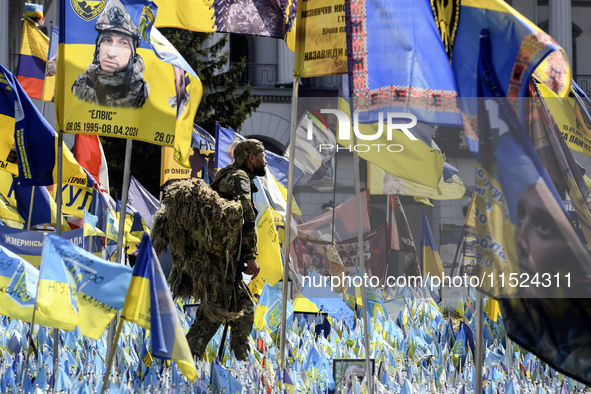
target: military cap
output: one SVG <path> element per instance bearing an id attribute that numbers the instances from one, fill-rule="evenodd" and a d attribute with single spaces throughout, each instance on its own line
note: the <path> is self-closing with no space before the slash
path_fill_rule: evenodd
<path id="1" fill-rule="evenodd" d="M 254 139 L 247 139 L 242 141 L 237 144 L 234 150 L 234 158 L 235 162 L 239 165 L 243 165 L 247 158 L 250 153 L 257 154 L 261 152 L 265 151 L 264 145 L 261 141 Z"/>

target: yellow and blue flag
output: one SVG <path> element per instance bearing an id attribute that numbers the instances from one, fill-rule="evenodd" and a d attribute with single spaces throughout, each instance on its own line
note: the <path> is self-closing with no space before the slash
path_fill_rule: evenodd
<path id="1" fill-rule="evenodd" d="M 76 1 L 60 0 L 60 38 L 57 57 L 56 116 L 59 130 L 71 134 L 95 134 L 112 137 L 136 139 L 154 144 L 175 147 L 174 159 L 188 168 L 194 118 L 203 93 L 202 85 L 197 74 L 173 46 L 153 25 L 157 12 L 157 7 L 152 1 L 110 0 L 101 2 L 94 7 L 83 7 Z M 118 72 L 100 60 L 101 35 L 119 24 L 132 38 L 133 55 L 117 66 Z"/>
<path id="2" fill-rule="evenodd" d="M 320 275 L 316 271 L 312 271 L 304 280 L 300 295 L 298 295 L 294 301 L 294 310 L 297 312 L 308 312 L 312 313 L 320 311 L 326 313 L 332 318 L 338 320 L 344 319 L 349 327 L 353 327 L 354 321 L 354 312 L 341 298 L 337 293 L 331 290 L 330 284 L 325 281 L 325 277 Z"/>
<path id="3" fill-rule="evenodd" d="M 369 189 L 371 194 L 394 194 L 428 198 L 436 200 L 446 200 L 459 199 L 464 196 L 466 189 L 460 177 L 456 168 L 447 163 L 444 163 L 443 172 L 443 176 L 439 181 L 437 188 L 427 186 L 401 178 L 389 173 L 373 163 L 368 163 L 367 167 L 368 169 Z"/>
<path id="4" fill-rule="evenodd" d="M 442 32 L 442 36 L 452 35 L 447 41 L 446 47 L 451 57 L 451 64 L 455 78 L 462 111 L 464 133 L 468 147 L 473 153 L 478 150 L 478 139 L 477 102 L 473 98 L 478 97 L 478 54 L 480 32 L 485 28 L 489 31 L 492 51 L 491 66 L 494 70 L 501 86 L 507 97 L 526 97 L 530 78 L 535 71 L 541 80 L 555 92 L 563 97 L 567 95 L 570 87 L 571 73 L 566 55 L 551 37 L 505 2 L 501 0 L 464 0 L 447 4 L 432 0 L 431 2 L 438 18 L 438 24 L 448 33 Z M 516 101 L 511 104 L 525 126 L 525 101 Z"/>
<path id="5" fill-rule="evenodd" d="M 111 263 L 101 259 L 66 240 L 56 235 L 47 234 L 44 241 L 36 305 L 36 314 L 59 323 L 53 327 L 69 330 L 79 326 L 82 334 L 90 338 L 97 339 L 102 335 L 106 327 L 116 314 L 123 306 L 131 278 L 131 268 L 120 264 Z"/>
<path id="6" fill-rule="evenodd" d="M 481 290 L 499 300 L 507 333 L 514 341 L 552 366 L 586 383 L 591 381 L 591 336 L 588 327 L 588 318 L 591 305 L 589 290 L 591 283 L 591 260 L 586 249 L 578 237 L 567 216 L 556 188 L 539 160 L 524 128 L 506 99 L 505 91 L 494 70 L 489 34 L 483 30 L 480 48 L 479 75 L 479 96 L 484 97 L 479 106 L 479 126 L 481 134 L 476 176 L 475 201 L 478 275 L 491 275 L 500 280 L 507 278 L 504 283 L 483 282 Z M 567 286 L 564 280 L 567 276 L 572 279 Z M 525 278 L 529 278 L 527 287 L 523 286 Z M 561 282 L 548 280 L 562 278 Z"/>
<path id="7" fill-rule="evenodd" d="M 4 196 L 0 193 L 0 219 L 8 226 L 18 228 L 23 228 L 25 224 L 25 220 L 19 213 Z"/>
<path id="8" fill-rule="evenodd" d="M 106 229 L 105 233 L 107 238 L 117 242 L 118 240 L 119 232 L 118 234 L 119 228 L 119 220 L 113 212 L 112 210 L 108 210 L 107 217 L 107 222 Z"/>
<path id="9" fill-rule="evenodd" d="M 92 201 L 93 189 L 86 187 L 68 184 L 64 184 L 61 189 L 62 193 L 62 215 L 70 215 L 77 218 L 84 218 L 84 211 L 90 209 Z M 55 202 L 57 195 L 57 185 L 53 185 L 52 192 L 52 198 Z"/>
<path id="10" fill-rule="evenodd" d="M 169 147 L 163 147 L 161 157 L 160 188 L 164 189 L 170 182 L 181 179 L 196 178 L 203 179 L 207 184 L 211 183 L 215 173 L 214 169 L 215 157 L 215 139 L 205 130 L 196 124 L 194 124 L 192 137 L 191 150 L 189 157 L 190 168 L 185 167 L 174 160 L 174 150 Z"/>
<path id="11" fill-rule="evenodd" d="M 23 88 L 31 98 L 42 99 L 44 80 L 49 43 L 49 39 L 44 33 L 40 31 L 35 21 L 28 17 L 24 17 L 19 62 L 17 70 L 17 78 Z M 31 7 L 37 6 L 26 4 L 26 12 Z"/>
<path id="12" fill-rule="evenodd" d="M 369 162 L 375 164 L 384 170 L 398 177 L 437 189 L 442 175 L 445 159 L 432 140 L 434 129 L 426 124 L 413 126 L 410 131 L 415 140 L 411 140 L 404 132 L 394 129 L 390 133 L 382 131 L 386 128 L 385 121 L 381 120 L 371 123 L 358 123 L 356 127 L 358 137 L 363 135 L 365 139 L 371 139 L 372 146 L 368 149 L 361 147 L 358 151 L 358 156 Z M 349 150 L 354 149 L 349 129 L 344 134 L 340 126 L 337 135 L 337 142 Z M 353 119 L 358 113 L 351 114 L 351 105 L 343 98 L 338 99 L 338 109 L 346 114 L 349 119 Z M 342 97 L 348 97 L 347 85 L 343 85 Z M 379 145 L 389 148 L 380 149 Z"/>
<path id="13" fill-rule="evenodd" d="M 282 295 L 280 291 L 266 283 L 260 296 L 257 304 L 254 323 L 256 328 L 259 330 L 266 326 L 271 332 L 276 333 L 279 328 L 281 320 L 282 300 Z M 286 327 L 290 327 L 294 308 L 290 301 L 288 299 L 287 304 Z"/>
<path id="14" fill-rule="evenodd" d="M 443 279 L 444 272 L 442 262 L 429 225 L 425 210 L 423 210 L 423 244 L 422 249 L 423 259 L 422 274 L 425 278 L 428 274 L 432 277 L 436 276 Z"/>
<path id="15" fill-rule="evenodd" d="M 99 218 L 91 214 L 86 210 L 84 210 L 84 219 L 83 230 L 84 236 L 105 236 L 105 233 L 95 227 Z"/>
<path id="16" fill-rule="evenodd" d="M 2 246 L 0 246 L 0 257 L 3 263 L 0 273 L 0 287 L 4 290 L 0 292 L 0 314 L 24 321 L 28 322 L 32 322 L 39 277 L 39 270 L 28 262 Z M 35 316 L 35 323 L 41 325 L 53 326 L 60 323 L 37 314 Z"/>
<path id="17" fill-rule="evenodd" d="M 419 122 L 442 125 L 461 125 L 461 118 L 457 98 L 456 86 L 443 43 L 433 17 L 432 8 L 428 1 L 382 0 L 360 0 L 353 3 L 346 9 L 347 37 L 347 51 L 349 62 L 349 78 L 352 107 L 358 114 L 360 123 L 374 123 L 389 112 L 395 113 L 406 112 L 415 115 Z"/>
<path id="18" fill-rule="evenodd" d="M 49 224 L 56 226 L 58 222 L 57 217 L 57 207 L 55 202 L 45 187 L 35 187 L 35 193 L 32 186 L 22 186 L 21 182 L 18 177 L 11 174 L 5 171 L 0 171 L 0 193 L 12 207 L 15 207 L 19 214 L 27 224 L 30 216 L 30 226 Z M 67 231 L 71 228 L 62 216 L 60 221 L 62 230 Z"/>
<path id="19" fill-rule="evenodd" d="M 150 330 L 152 342 L 152 354 L 156 357 L 168 360 L 176 360 L 182 372 L 189 380 L 194 381 L 197 376 L 195 365 L 182 327 L 164 275 L 148 234 L 144 234 L 142 240 L 122 313 L 122 317 L 137 324 L 146 329 Z"/>
<path id="20" fill-rule="evenodd" d="M 54 184 L 57 180 L 57 134 L 35 106 L 13 74 L 0 65 L 0 90 L 4 94 L 0 94 L 0 128 L 4 131 L 0 140 L 0 168 L 19 176 L 22 186 L 48 186 Z M 63 159 L 62 178 L 64 183 L 85 186 L 92 186 L 93 182 L 92 178 L 76 161 L 66 145 L 62 143 L 63 151 Z"/>

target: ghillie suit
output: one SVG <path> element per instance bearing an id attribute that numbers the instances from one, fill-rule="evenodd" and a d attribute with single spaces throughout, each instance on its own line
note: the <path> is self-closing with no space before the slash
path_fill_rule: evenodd
<path id="1" fill-rule="evenodd" d="M 171 288 L 173 298 L 179 297 L 187 301 L 193 297 L 201 300 L 200 307 L 208 319 L 220 324 L 225 320 L 233 320 L 241 316 L 243 312 L 234 312 L 228 311 L 231 295 L 229 289 L 233 288 L 236 275 L 236 264 L 240 251 L 243 216 L 241 204 L 236 201 L 230 201 L 222 198 L 200 179 L 188 179 L 175 182 L 166 189 L 166 196 L 163 201 L 164 206 L 156 212 L 151 234 L 156 252 L 160 253 L 170 247 L 172 266 L 168 280 Z M 221 306 L 209 300 L 223 299 L 227 303 Z"/>

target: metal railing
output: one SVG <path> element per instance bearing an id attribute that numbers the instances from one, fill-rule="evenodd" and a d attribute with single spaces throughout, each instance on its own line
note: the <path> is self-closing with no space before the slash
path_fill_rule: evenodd
<path id="1" fill-rule="evenodd" d="M 244 84 L 249 82 L 252 87 L 267 88 L 276 86 L 277 82 L 277 70 L 278 66 L 275 64 L 247 63 L 247 64 L 239 79 L 239 84 Z M 341 79 L 341 75 L 330 75 L 328 76 L 313 78 L 303 78 L 302 81 L 303 86 L 320 89 L 339 89 Z M 231 63 L 233 66 L 239 63 Z"/>
<path id="2" fill-rule="evenodd" d="M 239 78 L 239 84 L 244 84 L 250 82 L 251 87 L 275 87 L 277 82 L 277 64 L 246 63 L 246 67 Z M 234 65 L 238 63 L 231 63 Z"/>
<path id="3" fill-rule="evenodd" d="M 574 79 L 579 87 L 588 95 L 586 96 L 591 96 L 591 75 L 576 75 Z"/>

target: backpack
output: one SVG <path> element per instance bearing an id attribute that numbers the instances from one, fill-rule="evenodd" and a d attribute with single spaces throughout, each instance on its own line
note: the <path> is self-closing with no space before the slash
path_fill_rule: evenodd
<path id="1" fill-rule="evenodd" d="M 237 318 L 239 314 L 222 309 L 214 305 L 209 305 L 208 300 L 216 300 L 220 294 L 226 299 L 226 286 L 233 283 L 236 271 L 234 261 L 240 249 L 243 218 L 242 207 L 239 202 L 224 199 L 201 179 L 192 178 L 174 182 L 165 189 L 166 195 L 163 201 L 163 206 L 155 214 L 151 234 L 155 251 L 159 254 L 170 248 L 172 260 L 172 267 L 168 278 L 173 298 L 179 297 L 187 301 L 193 297 L 200 300 L 208 318 L 213 321 Z"/>

